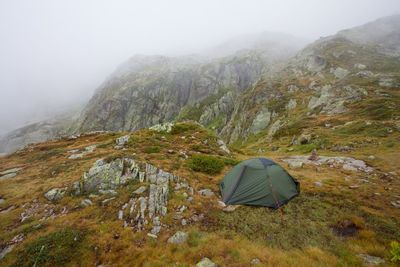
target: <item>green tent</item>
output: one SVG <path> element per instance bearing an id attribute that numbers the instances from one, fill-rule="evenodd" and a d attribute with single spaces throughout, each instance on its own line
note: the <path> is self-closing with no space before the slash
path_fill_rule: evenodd
<path id="1" fill-rule="evenodd" d="M 261 206 L 271 207 L 276 209 L 285 204 L 300 193 L 300 187 L 298 182 L 291 176 L 279 165 L 269 159 L 263 158 L 256 158 L 252 159 L 246 160 L 236 165 L 224 178 L 220 184 L 220 188 L 223 202 L 226 204 L 239 204 Z"/>

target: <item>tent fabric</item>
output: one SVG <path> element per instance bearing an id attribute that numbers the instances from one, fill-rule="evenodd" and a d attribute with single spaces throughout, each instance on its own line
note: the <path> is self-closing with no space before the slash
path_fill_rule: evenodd
<path id="1" fill-rule="evenodd" d="M 300 193 L 300 188 L 299 183 L 278 164 L 269 159 L 263 158 L 254 158 L 242 162 L 233 167 L 231 171 L 227 173 L 220 184 L 220 188 L 222 196 L 222 201 L 226 204 L 239 204 L 270 207 L 275 209 L 285 204 Z"/>

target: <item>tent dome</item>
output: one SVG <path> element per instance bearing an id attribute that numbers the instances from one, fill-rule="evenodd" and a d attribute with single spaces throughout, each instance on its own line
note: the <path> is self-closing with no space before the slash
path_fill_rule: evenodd
<path id="1" fill-rule="evenodd" d="M 254 158 L 243 161 L 232 168 L 225 176 L 220 184 L 220 188 L 222 196 L 222 201 L 226 204 L 240 204 L 271 207 L 275 209 L 285 204 L 300 193 L 300 188 L 299 183 L 290 175 L 281 166 L 269 159 L 263 158 Z"/>

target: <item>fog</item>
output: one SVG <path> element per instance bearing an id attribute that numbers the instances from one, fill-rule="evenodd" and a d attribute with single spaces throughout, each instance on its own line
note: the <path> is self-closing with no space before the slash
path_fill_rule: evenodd
<path id="1" fill-rule="evenodd" d="M 400 4 L 399 0 L 274 0 L 244 0 L 240 1 L 230 0 L 171 0 L 147 1 L 55 0 L 0 0 L 0 134 L 34 121 L 40 120 L 85 103 L 99 84 L 121 63 L 135 54 L 155 54 L 178 55 L 198 52 L 221 43 L 234 36 L 265 31 L 281 32 L 312 40 L 335 33 L 339 30 L 362 24 L 380 17 L 400 13 Z"/>

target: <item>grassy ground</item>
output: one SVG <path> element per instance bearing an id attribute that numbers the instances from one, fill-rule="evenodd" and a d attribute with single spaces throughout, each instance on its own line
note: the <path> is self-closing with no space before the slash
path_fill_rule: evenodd
<path id="1" fill-rule="evenodd" d="M 386 259 L 385 266 L 395 266 L 390 260 L 390 241 L 400 240 L 400 210 L 389 204 L 400 197 L 400 184 L 398 174 L 388 181 L 381 173 L 397 171 L 400 164 L 399 145 L 400 135 L 395 132 L 384 136 L 367 134 L 370 128 L 358 125 L 334 130 L 322 126 L 324 118 L 313 122 L 316 139 L 324 139 L 325 146 L 319 153 L 326 155 L 345 155 L 365 160 L 379 172 L 371 175 L 322 166 L 318 167 L 310 166 L 288 171 L 301 182 L 301 195 L 277 211 L 262 208 L 242 206 L 230 213 L 223 212 L 218 206 L 218 183 L 236 161 L 257 156 L 270 157 L 286 168 L 281 158 L 291 155 L 308 153 L 310 145 L 300 145 L 288 152 L 290 138 L 283 137 L 271 144 L 279 149 L 275 151 L 270 150 L 271 143 L 260 141 L 241 147 L 232 158 L 226 157 L 218 147 L 215 136 L 197 126 L 183 124 L 170 134 L 157 133 L 145 130 L 132 133 L 126 150 L 114 150 L 115 139 L 125 133 L 89 135 L 72 140 L 53 141 L 35 145 L 1 159 L 0 171 L 16 167 L 25 167 L 16 177 L 0 182 L 0 196 L 6 200 L 0 207 L 4 209 L 15 205 L 15 210 L 0 214 L 0 247 L 5 246 L 15 235 L 23 233 L 26 239 L 0 262 L 0 266 L 32 266 L 35 261 L 38 266 L 95 266 L 99 264 L 110 266 L 192 266 L 203 257 L 208 257 L 221 266 L 249 266 L 252 259 L 259 258 L 264 266 L 363 266 L 357 253 L 365 253 Z M 203 188 L 211 188 L 217 195 L 208 199 L 195 193 L 193 204 L 189 204 L 179 192 L 171 193 L 169 204 L 169 212 L 183 204 L 190 208 L 182 214 L 187 218 L 196 213 L 206 215 L 203 221 L 182 226 L 173 218 L 172 211 L 162 220 L 166 225 L 156 241 L 148 237 L 145 232 L 135 232 L 123 226 L 116 216 L 120 206 L 129 200 L 131 192 L 140 185 L 134 182 L 119 190 L 117 198 L 104 207 L 100 205 L 101 197 L 95 200 L 93 206 L 82 208 L 78 206 L 83 197 L 66 196 L 57 203 L 50 203 L 42 195 L 53 187 L 67 186 L 80 179 L 83 173 L 99 158 L 131 156 L 139 160 L 148 162 L 187 179 L 196 191 Z M 218 166 L 210 174 L 193 171 L 192 155 L 206 154 L 218 158 Z M 356 235 L 345 237 L 335 234 L 332 229 L 345 220 L 352 221 L 357 229 Z M 91 144 L 99 145 L 95 151 L 75 160 L 68 159 L 70 149 L 82 149 Z M 181 245 L 168 244 L 166 240 L 179 229 L 189 233 L 189 240 Z M 22 223 L 19 216 L 31 203 L 40 203 L 39 207 L 32 217 Z M 343 145 L 353 143 L 354 150 L 347 152 L 336 152 L 331 149 L 336 144 Z M 57 216 L 51 219 L 41 220 L 48 208 L 53 208 Z M 349 188 L 353 184 L 361 185 L 356 189 Z M 380 133 L 380 128 L 374 127 L 372 131 Z M 377 159 L 367 159 L 372 153 Z M 316 181 L 322 182 L 322 186 L 315 186 Z M 62 215 L 64 206 L 69 211 Z M 219 173 L 221 162 L 225 163 Z"/>

